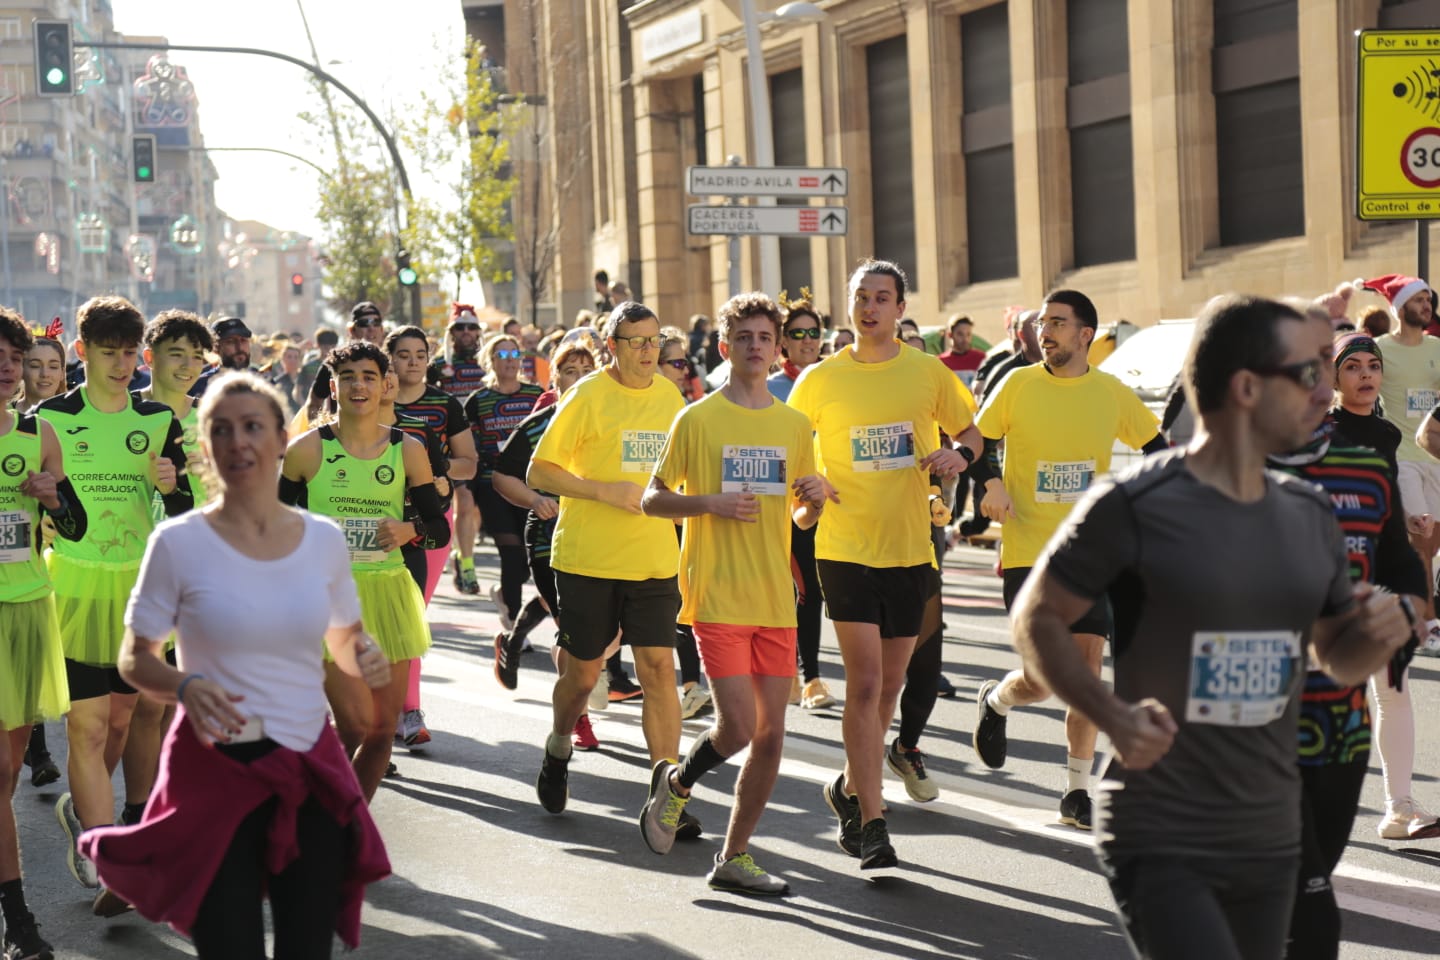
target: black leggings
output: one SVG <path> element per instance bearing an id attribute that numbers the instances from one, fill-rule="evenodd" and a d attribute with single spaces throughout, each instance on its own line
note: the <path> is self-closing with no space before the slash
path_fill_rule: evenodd
<path id="1" fill-rule="evenodd" d="M 792 562 L 800 573 L 803 596 L 797 604 L 797 654 L 803 680 L 807 682 L 820 676 L 819 654 L 822 623 L 823 600 L 815 558 L 815 527 L 803 530 L 792 523 Z"/>
<path id="2" fill-rule="evenodd" d="M 1302 768 L 1302 851 L 1296 898 L 1290 921 L 1287 956 L 1296 960 L 1334 960 L 1338 957 L 1341 932 L 1341 916 L 1330 878 L 1343 853 L 1351 832 L 1369 759 L 1359 762 Z"/>
<path id="3" fill-rule="evenodd" d="M 274 960 L 325 960 L 331 956 L 342 881 L 349 861 L 349 834 L 311 797 L 298 810 L 297 835 L 301 854 L 279 874 L 268 875 L 264 860 L 268 844 L 267 833 L 279 800 L 273 798 L 251 812 L 239 825 L 198 912 L 191 933 L 198 955 L 203 960 L 261 960 L 265 957 L 263 901 L 268 887 L 275 937 Z"/>
<path id="4" fill-rule="evenodd" d="M 939 680 L 942 668 L 943 632 L 941 625 L 941 593 L 937 588 L 926 602 L 918 641 L 907 668 L 906 683 L 899 702 L 900 716 L 899 741 L 905 748 L 916 749 L 933 710 L 938 694 Z"/>

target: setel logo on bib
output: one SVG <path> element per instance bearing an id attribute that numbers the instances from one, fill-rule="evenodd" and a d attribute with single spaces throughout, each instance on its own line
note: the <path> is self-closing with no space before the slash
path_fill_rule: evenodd
<path id="1" fill-rule="evenodd" d="M 916 466 L 915 447 L 915 437 L 913 421 L 885 424 L 852 426 L 850 430 L 852 468 L 857 472 L 875 472 L 905 469 Z"/>
<path id="2" fill-rule="evenodd" d="M 722 449 L 722 460 L 721 491 L 725 493 L 734 492 L 764 495 L 784 495 L 788 492 L 786 467 L 787 463 L 787 447 L 760 447 L 725 445 Z"/>
<path id="3" fill-rule="evenodd" d="M 1232 632 L 1194 633 L 1185 717 L 1188 722 L 1227 726 L 1263 726 L 1281 717 L 1285 712 L 1300 665 L 1301 638 L 1298 633 L 1287 631 Z"/>
<path id="4" fill-rule="evenodd" d="M 1076 503 L 1091 484 L 1096 474 L 1096 464 L 1095 460 L 1079 461 L 1052 461 L 1040 460 L 1036 465 L 1035 503 Z"/>
<path id="5" fill-rule="evenodd" d="M 652 472 L 662 453 L 667 439 L 667 433 L 662 431 L 626 430 L 621 433 L 622 444 L 620 470 L 626 473 L 640 473 L 648 475 Z"/>

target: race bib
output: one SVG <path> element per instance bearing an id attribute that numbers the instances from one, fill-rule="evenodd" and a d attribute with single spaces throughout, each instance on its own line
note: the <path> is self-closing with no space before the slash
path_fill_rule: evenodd
<path id="1" fill-rule="evenodd" d="M 733 492 L 767 495 L 785 495 L 788 491 L 786 470 L 787 452 L 786 447 L 758 447 L 727 445 L 722 448 L 722 464 L 721 491 L 726 493 Z"/>
<path id="2" fill-rule="evenodd" d="M 897 423 L 851 427 L 850 433 L 853 469 L 857 472 L 877 472 L 910 468 L 916 466 L 914 426 L 911 421 Z"/>
<path id="3" fill-rule="evenodd" d="M 1406 417 L 1410 419 L 1420 419 L 1426 416 L 1437 403 L 1437 398 L 1440 398 L 1440 392 L 1432 389 L 1417 388 L 1406 390 Z"/>
<path id="4" fill-rule="evenodd" d="M 378 538 L 380 518 L 372 517 L 345 517 L 338 520 L 346 538 L 351 564 L 374 563 L 382 561 L 386 555 L 386 551 L 381 548 Z"/>
<path id="5" fill-rule="evenodd" d="M 1196 633 L 1193 638 L 1189 690 L 1185 715 L 1188 722 L 1227 726 L 1262 726 L 1282 716 L 1288 704 L 1294 680 L 1300 668 L 1301 642 L 1299 634 L 1287 630 L 1237 633 Z"/>
<path id="6" fill-rule="evenodd" d="M 1043 461 L 1037 461 L 1035 496 L 1036 503 L 1075 503 L 1089 487 L 1096 473 L 1095 460 L 1081 461 Z"/>
<path id="7" fill-rule="evenodd" d="M 622 444 L 620 468 L 621 472 L 651 474 L 663 451 L 667 436 L 663 431 L 626 430 L 621 433 Z"/>
<path id="8" fill-rule="evenodd" d="M 6 564 L 27 562 L 31 556 L 31 527 L 29 515 L 23 512 L 0 512 L 0 563 Z"/>

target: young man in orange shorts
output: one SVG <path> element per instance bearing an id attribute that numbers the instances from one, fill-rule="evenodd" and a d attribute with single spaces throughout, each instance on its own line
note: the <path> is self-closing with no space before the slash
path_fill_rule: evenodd
<path id="1" fill-rule="evenodd" d="M 796 655 L 796 617 L 790 563 L 791 520 L 804 529 L 817 523 L 829 488 L 816 472 L 809 418 L 771 397 L 765 379 L 779 355 L 781 317 L 777 305 L 762 293 L 747 293 L 729 299 L 718 315 L 720 347 L 732 364 L 728 385 L 679 413 L 641 504 L 647 515 L 685 520 L 679 579 L 683 603 L 679 621 L 693 625 L 716 705 L 717 722 L 697 738 L 681 763 L 657 763 L 641 824 L 642 835 L 654 853 L 669 852 L 676 823 L 698 778 L 749 745 L 750 751 L 739 778 L 724 846 L 706 880 L 712 888 L 754 895 L 784 896 L 789 884 L 758 867 L 746 848 L 778 778 L 786 711 Z"/>

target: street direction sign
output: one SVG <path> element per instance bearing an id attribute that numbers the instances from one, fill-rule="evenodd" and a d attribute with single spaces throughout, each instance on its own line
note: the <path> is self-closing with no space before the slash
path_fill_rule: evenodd
<path id="1" fill-rule="evenodd" d="M 711 166 L 688 166 L 687 171 L 687 192 L 696 196 L 842 197 L 848 194 L 848 171 L 843 168 Z"/>
<path id="2" fill-rule="evenodd" d="M 1368 30 L 1358 32 L 1357 171 L 1357 215 L 1364 220 L 1412 220 L 1440 218 L 1440 29 Z"/>
<path id="3" fill-rule="evenodd" d="M 845 235 L 847 227 L 848 210 L 843 207 L 798 206 L 772 207 L 729 205 L 689 205 L 688 210 L 688 232 L 692 235 L 767 235 L 804 237 Z"/>

